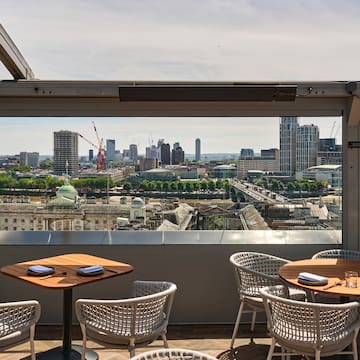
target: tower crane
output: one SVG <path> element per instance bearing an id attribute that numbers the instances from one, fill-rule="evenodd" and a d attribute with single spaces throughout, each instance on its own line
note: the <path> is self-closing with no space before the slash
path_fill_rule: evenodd
<path id="1" fill-rule="evenodd" d="M 105 167 L 105 149 L 103 145 L 103 138 L 100 139 L 94 121 L 92 121 L 95 133 L 98 141 L 98 145 L 96 145 L 79 133 L 77 133 L 78 135 L 92 146 L 98 150 L 97 159 L 97 171 L 100 171 L 104 169 Z"/>

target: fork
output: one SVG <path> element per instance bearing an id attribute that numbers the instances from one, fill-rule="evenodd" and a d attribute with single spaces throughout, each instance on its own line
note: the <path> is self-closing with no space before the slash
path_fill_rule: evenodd
<path id="1" fill-rule="evenodd" d="M 331 288 L 342 284 L 343 282 L 344 284 L 344 280 L 337 280 L 339 281 L 335 281 L 334 283 L 326 285 L 322 290 L 326 290 Z"/>
<path id="2" fill-rule="evenodd" d="M 50 278 L 56 276 L 65 275 L 68 273 L 66 272 L 62 272 L 60 273 L 56 273 L 45 276 L 38 278 L 41 280 Z"/>

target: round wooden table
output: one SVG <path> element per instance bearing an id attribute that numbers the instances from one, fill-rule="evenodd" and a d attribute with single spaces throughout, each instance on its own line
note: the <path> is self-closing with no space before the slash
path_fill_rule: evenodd
<path id="1" fill-rule="evenodd" d="M 354 288 L 346 287 L 344 279 L 345 273 L 347 271 L 356 271 L 360 276 L 360 261 L 355 260 L 337 259 L 308 259 L 306 260 L 294 261 L 284 265 L 279 270 L 279 276 L 288 283 L 292 285 L 313 291 L 336 295 L 343 297 L 360 297 L 360 277 L 358 280 L 358 287 Z M 310 286 L 299 283 L 297 277 L 300 272 L 306 272 L 328 277 L 328 284 L 323 286 Z"/>

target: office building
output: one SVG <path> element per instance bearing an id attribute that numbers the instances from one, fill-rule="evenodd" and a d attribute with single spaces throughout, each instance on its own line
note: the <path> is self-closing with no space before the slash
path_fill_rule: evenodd
<path id="1" fill-rule="evenodd" d="M 299 126 L 297 117 L 281 117 L 280 120 L 280 171 L 289 176 L 294 175 L 296 170 L 296 133 Z"/>
<path id="2" fill-rule="evenodd" d="M 237 165 L 237 177 L 242 178 L 247 177 L 249 171 L 259 171 L 277 173 L 280 169 L 280 156 L 279 149 L 265 149 L 261 151 L 261 156 L 244 156 L 239 158 Z"/>
<path id="3" fill-rule="evenodd" d="M 322 138 L 320 139 L 319 140 L 319 151 L 323 152 L 332 151 L 336 151 L 336 138 Z"/>
<path id="4" fill-rule="evenodd" d="M 106 160 L 107 164 L 109 162 L 115 161 L 115 140 L 113 139 L 107 139 L 106 142 Z"/>
<path id="5" fill-rule="evenodd" d="M 130 144 L 129 149 L 129 156 L 130 160 L 134 161 L 132 162 L 137 162 L 138 158 L 138 149 L 136 144 Z"/>
<path id="6" fill-rule="evenodd" d="M 139 165 L 140 171 L 145 171 L 158 168 L 159 166 L 158 159 L 156 158 L 142 158 L 144 159 L 140 159 L 140 167 Z"/>
<path id="7" fill-rule="evenodd" d="M 317 164 L 317 156 L 319 145 L 319 127 L 312 124 L 308 125 L 301 126 L 297 128 L 296 137 L 296 171 L 301 171 Z"/>
<path id="8" fill-rule="evenodd" d="M 182 148 L 179 144 L 180 143 L 175 143 L 172 152 L 172 163 L 173 165 L 180 164 L 184 162 L 184 152 Z"/>
<path id="9" fill-rule="evenodd" d="M 164 165 L 170 165 L 171 161 L 170 154 L 170 144 L 166 143 L 167 144 L 163 143 L 161 146 L 160 154 L 161 158 L 161 164 Z"/>
<path id="10" fill-rule="evenodd" d="M 77 175 L 79 170 L 78 157 L 78 133 L 65 130 L 60 130 L 62 131 L 54 132 L 54 157 L 53 162 L 54 174 L 61 175 L 66 173 L 66 167 L 68 170 L 68 174 L 72 176 Z"/>
<path id="11" fill-rule="evenodd" d="M 195 161 L 200 161 L 201 157 L 201 141 L 198 137 L 195 141 Z"/>
<path id="12" fill-rule="evenodd" d="M 93 149 L 89 149 L 89 151 L 88 155 L 89 161 L 92 161 L 94 158 L 94 153 Z"/>
<path id="13" fill-rule="evenodd" d="M 249 148 L 245 148 L 241 149 L 240 153 L 240 157 L 253 157 L 254 155 L 254 150 Z"/>
<path id="14" fill-rule="evenodd" d="M 37 152 L 20 152 L 20 156 L 19 163 L 20 161 L 20 166 L 29 166 L 32 168 L 38 168 L 39 166 L 39 153 Z"/>

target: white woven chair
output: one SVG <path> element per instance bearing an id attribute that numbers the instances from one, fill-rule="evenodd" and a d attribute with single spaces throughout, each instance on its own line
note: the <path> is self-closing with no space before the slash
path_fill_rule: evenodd
<path id="1" fill-rule="evenodd" d="M 30 300 L 28 301 L 24 301 L 0 303 L 0 350 L 2 351 L 25 342 L 30 341 L 31 360 L 35 360 L 35 348 L 34 344 L 35 326 L 40 317 L 41 310 L 39 302 L 34 300 Z"/>
<path id="2" fill-rule="evenodd" d="M 265 311 L 262 299 L 259 290 L 266 286 L 283 284 L 278 275 L 278 271 L 280 267 L 289 262 L 288 260 L 267 254 L 252 252 L 238 252 L 230 256 L 230 261 L 233 266 L 236 281 L 240 304 L 233 332 L 230 347 L 233 348 L 235 339 L 237 334 L 242 314 L 248 312 L 252 312 L 251 331 L 254 331 L 256 316 L 257 312 L 263 312 Z M 299 300 L 304 300 L 306 296 L 304 291 L 296 289 L 289 289 L 290 293 L 290 297 Z"/>
<path id="3" fill-rule="evenodd" d="M 344 249 L 326 249 L 328 250 L 324 250 L 317 253 L 312 256 L 312 259 L 329 258 L 345 259 L 352 260 L 360 260 L 360 251 Z"/>
<path id="4" fill-rule="evenodd" d="M 198 351 L 183 349 L 174 348 L 170 349 L 162 349 L 151 351 L 146 352 L 138 355 L 132 358 L 132 360 L 190 360 L 218 360 L 217 358 Z"/>
<path id="5" fill-rule="evenodd" d="M 135 347 L 148 344 L 155 340 L 161 335 L 164 342 L 164 346 L 168 347 L 166 336 L 168 322 L 174 295 L 177 288 L 175 284 L 169 282 L 155 281 L 135 281 L 133 284 L 133 297 L 128 299 L 114 300 L 102 300 L 82 299 L 76 300 L 76 314 L 81 326 L 83 338 L 83 345 L 82 360 L 85 360 L 86 344 L 88 338 L 102 345 L 115 347 L 127 346 L 131 357 L 135 355 Z"/>
<path id="6" fill-rule="evenodd" d="M 267 358 L 269 360 L 274 356 L 293 355 L 314 356 L 316 360 L 320 360 L 320 356 L 329 356 L 337 354 L 342 355 L 352 354 L 354 360 L 358 360 L 357 347 L 357 337 L 360 325 L 359 308 L 359 303 L 355 302 L 351 302 L 343 304 L 327 304 L 304 302 L 284 298 L 283 285 L 277 286 L 266 287 L 260 290 L 261 296 L 263 297 L 267 320 L 268 329 L 272 338 L 272 343 Z M 276 344 L 280 345 L 284 351 L 274 353 Z M 345 351 L 343 350 L 352 344 L 352 351 Z"/>

